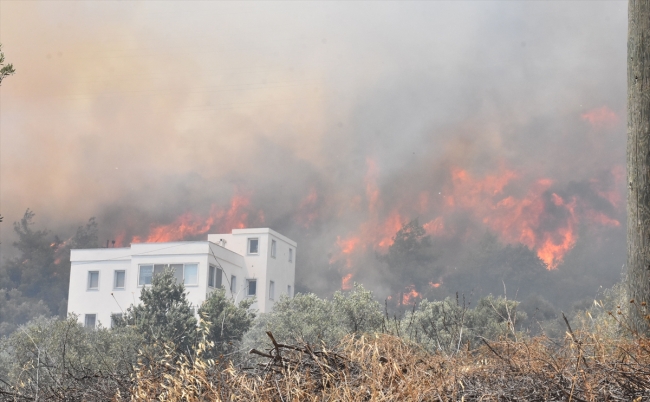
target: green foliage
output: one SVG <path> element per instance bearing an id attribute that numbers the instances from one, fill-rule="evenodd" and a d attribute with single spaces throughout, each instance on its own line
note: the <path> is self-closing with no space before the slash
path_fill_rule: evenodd
<path id="1" fill-rule="evenodd" d="M 57 274 L 55 266 L 56 255 L 54 245 L 48 230 L 36 230 L 32 229 L 35 213 L 28 209 L 22 219 L 13 225 L 17 239 L 12 245 L 21 253 L 18 257 L 8 261 L 4 267 L 5 275 L 5 287 L 19 289 L 24 296 L 36 298 L 40 295 L 44 296 L 42 292 Z"/>
<path id="2" fill-rule="evenodd" d="M 336 292 L 332 300 L 322 299 L 313 294 L 297 294 L 294 298 L 282 297 L 274 306 L 273 311 L 261 315 L 250 332 L 246 336 L 246 342 L 255 345 L 268 342 L 265 331 L 271 331 L 276 339 L 281 342 L 292 342 L 299 340 L 311 343 L 334 343 L 347 334 L 380 331 L 383 319 L 379 303 L 372 296 L 372 292 L 365 290 L 362 285 L 355 283 L 354 288 L 349 292 Z"/>
<path id="3" fill-rule="evenodd" d="M 123 318 L 116 319 L 116 326 L 134 326 L 135 330 L 143 336 L 146 344 L 152 344 L 174 343 L 180 352 L 188 351 L 196 338 L 197 322 L 192 307 L 187 299 L 183 283 L 176 283 L 172 270 L 166 270 L 163 274 L 154 275 L 151 286 L 144 287 L 141 292 L 140 299 L 140 304 L 129 307 Z"/>
<path id="4" fill-rule="evenodd" d="M 456 352 L 462 347 L 470 343 L 470 347 L 481 342 L 481 338 L 492 340 L 507 337 L 519 338 L 522 334 L 517 331 L 517 321 L 526 317 L 525 313 L 517 311 L 518 302 L 490 295 L 479 300 L 476 307 L 472 309 L 466 304 L 458 299 L 447 298 L 441 301 L 422 301 L 416 310 L 408 314 L 401 322 L 401 329 L 404 335 L 431 350 L 436 350 L 448 353 Z"/>
<path id="5" fill-rule="evenodd" d="M 78 228 L 74 236 L 64 242 L 49 231 L 44 229 L 33 229 L 35 213 L 28 208 L 21 220 L 14 223 L 14 229 L 17 239 L 13 244 L 19 252 L 19 256 L 8 260 L 0 270 L 0 288 L 19 290 L 24 297 L 31 298 L 36 302 L 41 299 L 48 307 L 51 313 L 63 317 L 67 312 L 67 298 L 70 268 L 70 248 L 91 248 L 97 246 L 97 223 L 92 217 L 86 225 Z"/>
<path id="6" fill-rule="evenodd" d="M 227 345 L 231 343 L 240 341 L 244 335 L 251 327 L 256 315 L 256 312 L 250 310 L 250 306 L 255 302 L 255 298 L 249 298 L 242 300 L 237 306 L 232 300 L 227 298 L 225 289 L 219 288 L 211 293 L 199 309 L 199 315 L 203 320 L 201 325 L 205 326 L 208 330 L 207 340 L 215 344 L 216 352 L 222 352 L 228 349 Z"/>
<path id="7" fill-rule="evenodd" d="M 433 301 L 423 300 L 415 311 L 408 313 L 405 318 L 401 321 L 402 331 L 404 335 L 431 350 L 452 351 L 457 350 L 468 337 L 467 328 L 467 318 L 468 309 L 466 305 L 461 305 L 457 300 L 447 299 L 440 301 Z"/>
<path id="8" fill-rule="evenodd" d="M 129 378 L 132 374 L 142 339 L 139 335 L 129 328 L 110 330 L 101 327 L 96 330 L 88 330 L 79 323 L 75 315 L 63 320 L 52 318 L 38 318 L 22 326 L 8 337 L 0 339 L 0 378 L 9 383 L 18 385 L 22 384 L 22 392 L 38 396 L 38 389 L 43 390 L 49 387 L 57 387 L 60 392 L 69 391 L 69 387 L 79 383 L 79 379 L 85 378 L 87 382 L 100 381 L 109 382 L 114 390 L 120 387 L 110 378 Z M 97 400 L 90 396 L 84 400 Z M 100 388 L 96 383 L 95 388 Z"/>
<path id="9" fill-rule="evenodd" d="M 354 283 L 353 291 L 345 292 L 337 291 L 333 296 L 333 309 L 339 320 L 341 326 L 346 333 L 357 333 L 377 331 L 380 329 L 383 322 L 383 317 L 379 303 L 374 299 L 371 291 L 365 290 L 361 284 Z"/>
<path id="10" fill-rule="evenodd" d="M 475 308 L 470 310 L 468 326 L 474 336 L 490 339 L 496 339 L 510 337 L 517 338 L 522 335 L 516 331 L 520 328 L 517 324 L 527 318 L 526 313 L 522 311 L 518 311 L 519 302 L 501 297 L 490 296 L 480 299 Z"/>
<path id="11" fill-rule="evenodd" d="M 247 345 L 253 347 L 269 343 L 265 331 L 271 331 L 278 342 L 290 343 L 299 340 L 311 343 L 325 343 L 334 344 L 347 334 L 382 332 L 388 332 L 419 343 L 427 349 L 452 353 L 467 345 L 479 345 L 481 338 L 494 339 L 509 337 L 517 338 L 521 336 L 518 321 L 526 318 L 526 314 L 518 311 L 518 302 L 499 297 L 489 296 L 478 301 L 476 307 L 470 309 L 464 301 L 449 298 L 439 301 L 424 300 L 415 308 L 402 317 L 385 317 L 380 305 L 373 297 L 371 292 L 364 289 L 362 285 L 355 283 L 352 292 L 336 292 L 331 300 L 320 298 L 313 294 L 299 294 L 292 299 L 284 297 L 275 305 L 272 312 L 261 315 L 255 322 L 253 328 L 245 337 Z"/>
<path id="12" fill-rule="evenodd" d="M 628 306 L 632 308 L 638 307 L 630 302 L 627 285 L 627 277 L 623 276 L 620 282 L 612 287 L 601 292 L 598 298 L 591 303 L 587 308 L 579 310 L 572 315 L 571 320 L 572 326 L 578 329 L 592 333 L 597 334 L 600 338 L 617 339 L 630 334 L 629 328 L 625 327 L 626 321 L 626 315 Z"/>
<path id="13" fill-rule="evenodd" d="M 292 342 L 297 339 L 313 343 L 317 343 L 321 341 L 334 342 L 339 339 L 344 333 L 336 322 L 332 303 L 313 294 L 308 294 L 298 294 L 291 298 L 282 295 L 275 304 L 273 309 L 270 313 L 261 314 L 251 331 L 245 337 L 255 344 L 267 343 L 268 339 L 264 331 L 271 331 L 279 342 Z"/>
<path id="14" fill-rule="evenodd" d="M 50 316 L 50 309 L 40 300 L 24 297 L 19 290 L 15 289 L 10 290 L 0 289 L 0 336 L 4 336 L 10 334 L 20 325 L 24 324 L 33 317 L 46 316 Z"/>
<path id="15" fill-rule="evenodd" d="M 1 83 L 3 79 L 10 75 L 12 75 L 15 73 L 15 69 L 14 69 L 12 64 L 11 63 L 4 65 L 5 58 L 4 54 L 1 50 L 2 46 L 0 44 L 0 83 Z"/>

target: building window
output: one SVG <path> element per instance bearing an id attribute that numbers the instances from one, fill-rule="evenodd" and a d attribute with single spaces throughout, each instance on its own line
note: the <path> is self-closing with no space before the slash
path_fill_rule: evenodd
<path id="1" fill-rule="evenodd" d="M 293 260 L 293 249 L 291 248 L 289 248 L 289 257 L 288 262 L 292 262 Z"/>
<path id="2" fill-rule="evenodd" d="M 247 280 L 247 296 L 255 296 L 256 294 L 256 279 L 251 279 Z"/>
<path id="3" fill-rule="evenodd" d="M 248 254 L 258 254 L 259 252 L 259 239 L 257 238 L 249 238 L 248 241 Z"/>
<path id="4" fill-rule="evenodd" d="M 292 293 L 291 292 L 292 288 L 291 290 L 291 285 L 288 285 L 287 288 L 287 293 L 288 297 L 291 297 Z"/>
<path id="5" fill-rule="evenodd" d="M 190 286 L 198 286 L 198 264 L 184 264 L 184 284 Z"/>
<path id="6" fill-rule="evenodd" d="M 140 286 L 151 285 L 152 281 L 153 273 L 154 268 L 153 265 L 141 265 L 139 268 L 139 272 L 138 285 Z"/>
<path id="7" fill-rule="evenodd" d="M 118 271 L 114 271 L 114 289 L 124 289 L 125 287 L 125 272 L 124 270 L 120 270 Z"/>
<path id="8" fill-rule="evenodd" d="M 208 286 L 213 288 L 215 287 L 215 283 L 216 267 L 212 265 L 209 265 L 208 276 Z"/>
<path id="9" fill-rule="evenodd" d="M 88 290 L 98 290 L 99 286 L 99 271 L 89 271 L 88 274 Z"/>
<path id="10" fill-rule="evenodd" d="M 236 294 L 236 279 L 237 279 L 235 275 L 232 275 L 231 278 L 231 284 L 230 282 L 231 288 L 231 292 L 233 295 Z"/>
<path id="11" fill-rule="evenodd" d="M 276 242 L 277 241 L 273 240 L 271 242 L 271 256 L 272 258 L 276 258 L 276 249 L 277 247 Z"/>
<path id="12" fill-rule="evenodd" d="M 178 284 L 184 283 L 184 264 L 159 264 L 154 266 L 154 276 L 161 274 L 168 270 L 171 270 L 175 281 Z"/>
<path id="13" fill-rule="evenodd" d="M 90 328 L 94 329 L 96 325 L 96 314 L 86 314 L 85 317 L 85 321 L 84 323 L 86 328 Z"/>
<path id="14" fill-rule="evenodd" d="M 215 282 L 215 286 L 216 288 L 220 288 L 223 286 L 222 281 L 223 275 L 223 271 L 221 268 L 217 268 L 216 271 Z"/>
<path id="15" fill-rule="evenodd" d="M 274 281 L 270 281 L 269 290 L 269 299 L 274 300 Z"/>
<path id="16" fill-rule="evenodd" d="M 222 277 L 223 273 L 222 269 L 218 268 L 213 265 L 210 265 L 209 268 L 208 282 L 208 286 L 214 288 L 220 288 L 222 285 Z"/>
<path id="17" fill-rule="evenodd" d="M 142 265 L 139 267 L 138 286 L 152 285 L 153 276 L 161 274 L 167 270 L 171 270 L 176 283 L 182 283 L 188 286 L 194 286 L 198 285 L 198 264 L 194 263 L 188 264 L 166 264 Z"/>

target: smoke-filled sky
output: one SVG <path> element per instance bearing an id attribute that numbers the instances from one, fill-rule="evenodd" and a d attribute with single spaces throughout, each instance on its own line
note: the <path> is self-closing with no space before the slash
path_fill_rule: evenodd
<path id="1" fill-rule="evenodd" d="M 119 243 L 205 238 L 207 232 L 226 231 L 239 226 L 269 226 L 298 240 L 298 278 L 307 289 L 324 289 L 322 271 L 337 263 L 337 277 L 373 270 L 375 264 L 353 259 L 356 253 L 385 252 L 402 223 L 417 217 L 433 237 L 467 241 L 475 233 L 494 232 L 502 243 L 523 243 L 551 268 L 562 270 L 566 255 L 588 237 L 618 264 L 624 254 L 624 186 L 627 2 L 190 2 L 0 1 L 0 41 L 7 59 L 18 71 L 2 83 L 0 125 L 0 190 L 3 255 L 11 255 L 12 224 L 29 208 L 35 210 L 37 224 L 68 235 L 93 215 L 99 220 L 101 242 L 113 238 Z M 621 269 L 611 266 L 614 278 Z"/>

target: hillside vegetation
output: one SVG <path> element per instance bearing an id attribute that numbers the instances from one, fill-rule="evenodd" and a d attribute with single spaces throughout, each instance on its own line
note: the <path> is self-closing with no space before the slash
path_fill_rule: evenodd
<path id="1" fill-rule="evenodd" d="M 172 329 L 192 318 L 192 312 L 184 308 L 183 287 L 172 282 L 168 273 L 157 278 L 137 313 L 127 312 L 122 323 L 114 329 L 99 328 L 94 330 L 81 327 L 74 315 L 65 320 L 40 318 L 21 326 L 0 344 L 0 396 L 3 400 L 106 401 L 207 401 L 328 401 L 332 400 L 389 401 L 523 400 L 530 401 L 563 400 L 585 401 L 650 399 L 650 341 L 625 327 L 626 306 L 630 304 L 620 285 L 606 292 L 589 308 L 569 317 L 563 316 L 534 337 L 518 323 L 518 312 L 518 303 L 501 297 L 486 297 L 471 308 L 460 298 L 423 302 L 400 316 L 390 314 L 359 284 L 348 292 L 337 292 L 332 299 L 321 299 L 310 293 L 280 300 L 273 312 L 256 317 L 247 313 L 248 304 L 236 305 L 221 292 L 215 292 L 212 301 L 202 309 L 198 324 L 178 333 Z M 179 298 L 167 308 L 154 297 L 174 291 Z M 644 313 L 647 306 L 630 303 Z"/>

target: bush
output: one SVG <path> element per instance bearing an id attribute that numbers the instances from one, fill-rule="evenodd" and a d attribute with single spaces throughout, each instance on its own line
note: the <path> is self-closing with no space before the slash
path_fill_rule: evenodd
<path id="1" fill-rule="evenodd" d="M 32 318 L 43 316 L 50 316 L 50 310 L 47 305 L 40 300 L 36 300 L 32 298 L 24 297 L 18 289 L 6 290 L 8 289 L 0 289 L 0 336 L 10 335 L 18 326 L 26 323 Z"/>
<path id="2" fill-rule="evenodd" d="M 268 344 L 269 340 L 264 332 L 271 331 L 278 342 L 293 342 L 298 340 L 310 343 L 336 343 L 347 334 L 380 331 L 383 319 L 379 303 L 372 296 L 372 292 L 365 290 L 362 285 L 355 283 L 353 289 L 349 292 L 336 291 L 332 300 L 322 299 L 313 294 L 298 294 L 293 298 L 283 297 L 275 304 L 273 311 L 261 315 L 254 325 L 250 333 L 246 335 L 246 344 L 252 345 Z"/>
<path id="3" fill-rule="evenodd" d="M 130 385 L 130 381 L 142 341 L 142 337 L 130 328 L 110 330 L 101 327 L 95 330 L 86 329 L 79 323 L 77 317 L 72 315 L 65 320 L 50 318 L 39 318 L 31 321 L 0 341 L 0 378 L 7 383 L 14 385 L 20 394 L 39 396 L 45 401 L 59 394 L 67 394 L 71 400 L 105 400 L 113 396 L 117 391 L 128 392 Z"/>
<path id="4" fill-rule="evenodd" d="M 171 269 L 161 274 L 154 275 L 151 286 L 142 288 L 140 299 L 140 304 L 129 307 L 123 317 L 118 317 L 115 321 L 116 326 L 133 326 L 137 332 L 143 335 L 146 345 L 172 343 L 182 352 L 188 351 L 193 344 L 196 338 L 197 321 L 192 308 L 186 297 L 183 283 L 177 284 Z"/>
<path id="5" fill-rule="evenodd" d="M 367 290 L 360 284 L 354 283 L 353 289 L 349 292 L 345 292 L 337 291 L 333 296 L 333 309 L 336 316 L 343 331 L 347 333 L 358 333 L 380 331 L 383 321 L 383 316 L 380 305 L 373 297 L 372 292 Z"/>
<path id="6" fill-rule="evenodd" d="M 244 299 L 236 306 L 232 300 L 226 298 L 226 294 L 225 289 L 221 288 L 212 292 L 199 309 L 199 315 L 204 320 L 201 325 L 204 325 L 208 331 L 207 340 L 213 343 L 216 349 L 212 352 L 218 353 L 222 353 L 227 350 L 229 344 L 240 341 L 245 333 L 249 330 L 257 314 L 250 310 L 250 306 L 255 302 L 255 298 Z"/>

